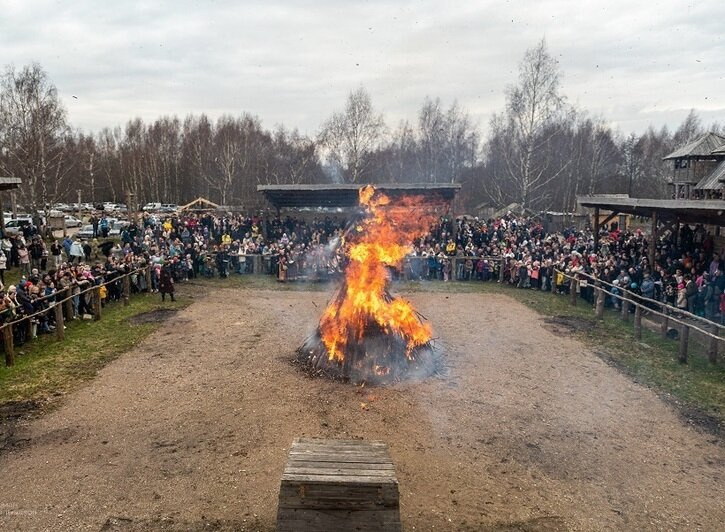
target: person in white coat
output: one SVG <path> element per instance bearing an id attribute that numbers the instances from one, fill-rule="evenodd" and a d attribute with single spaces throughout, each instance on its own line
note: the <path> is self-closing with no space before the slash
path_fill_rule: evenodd
<path id="1" fill-rule="evenodd" d="M 75 239 L 72 244 L 70 249 L 71 261 L 75 263 L 76 259 L 79 264 L 83 261 L 85 255 L 82 244 L 79 239 Z"/>

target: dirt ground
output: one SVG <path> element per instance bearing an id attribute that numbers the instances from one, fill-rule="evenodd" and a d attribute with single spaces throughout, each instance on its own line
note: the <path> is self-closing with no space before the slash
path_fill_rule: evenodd
<path id="1" fill-rule="evenodd" d="M 138 348 L 108 365 L 92 383 L 68 397 L 56 411 L 19 427 L 15 445 L 0 456 L 0 530 L 274 530 L 279 482 L 291 441 L 298 436 L 379 439 L 389 443 L 401 488 L 401 513 L 405 530 L 717 530 L 725 519 L 724 454 L 721 443 L 685 423 L 651 391 L 636 384 L 600 360 L 581 343 L 506 296 L 485 294 L 411 294 L 411 299 L 432 323 L 446 354 L 447 376 L 420 383 L 407 383 L 385 388 L 363 388 L 308 378 L 290 363 L 293 353 L 314 326 L 327 298 L 326 293 L 223 289 L 200 299 L 168 320 Z"/>

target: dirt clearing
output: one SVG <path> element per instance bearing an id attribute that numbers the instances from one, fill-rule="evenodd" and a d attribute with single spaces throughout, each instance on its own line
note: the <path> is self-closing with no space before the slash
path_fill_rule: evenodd
<path id="1" fill-rule="evenodd" d="M 484 294 L 412 294 L 411 299 L 432 324 L 446 354 L 447 376 L 420 383 L 405 383 L 386 388 L 357 387 L 308 377 L 290 362 L 297 347 L 313 329 L 327 298 L 325 293 L 221 289 L 172 316 L 140 346 L 103 369 L 96 380 L 67 398 L 61 408 L 24 426 L 25 445 L 7 448 L 0 456 L 0 528 L 10 530 L 273 530 L 278 490 L 289 444 L 295 436 L 379 439 L 389 444 L 401 487 L 401 515 L 406 530 L 560 530 L 651 529 L 716 530 L 724 520 L 723 448 L 714 438 L 689 427 L 652 392 L 636 384 L 600 360 L 581 343 L 558 329 L 507 296 Z"/>

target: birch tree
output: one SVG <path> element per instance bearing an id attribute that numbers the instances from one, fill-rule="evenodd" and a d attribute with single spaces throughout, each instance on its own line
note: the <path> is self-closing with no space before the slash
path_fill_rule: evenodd
<path id="1" fill-rule="evenodd" d="M 386 128 L 383 116 L 374 110 L 370 96 L 363 87 L 349 94 L 344 111 L 335 113 L 323 126 L 319 139 L 328 152 L 329 162 L 340 167 L 346 180 L 352 183 L 360 182 L 368 169 L 371 155 L 380 148 L 385 136 Z"/>
<path id="2" fill-rule="evenodd" d="M 560 75 L 558 64 L 548 51 L 543 38 L 536 47 L 527 50 L 520 65 L 518 83 L 506 89 L 506 108 L 502 115 L 495 116 L 491 123 L 492 136 L 502 139 L 499 146 L 504 164 L 500 169 L 502 173 L 496 176 L 497 186 L 508 190 L 525 209 L 536 203 L 537 195 L 564 171 L 569 162 L 552 160 L 546 153 L 550 142 L 565 123 L 568 109 L 563 98 L 559 93 Z"/>
<path id="3" fill-rule="evenodd" d="M 34 215 L 42 208 L 47 213 L 51 202 L 55 200 L 68 175 L 67 147 L 72 141 L 66 121 L 66 112 L 59 99 L 55 87 L 39 64 L 35 63 L 16 71 L 14 67 L 8 67 L 0 80 L 0 133 L 5 155 L 0 161 L 3 174 L 20 177 L 23 181 L 21 196 Z"/>

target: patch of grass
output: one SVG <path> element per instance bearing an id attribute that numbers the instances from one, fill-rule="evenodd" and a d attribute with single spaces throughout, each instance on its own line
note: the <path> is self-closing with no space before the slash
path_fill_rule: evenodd
<path id="1" fill-rule="evenodd" d="M 133 294 L 127 307 L 121 301 L 106 305 L 100 322 L 78 320 L 67 323 L 64 342 L 56 341 L 54 334 L 40 336 L 15 349 L 15 366 L 7 367 L 0 360 L 0 405 L 15 401 L 44 400 L 49 397 L 66 393 L 75 389 L 85 381 L 92 379 L 103 366 L 135 345 L 159 327 L 160 323 L 132 324 L 129 318 L 162 308 L 182 309 L 192 301 L 182 294 L 175 303 L 167 302 L 162 304 L 158 294 Z"/>
<path id="2" fill-rule="evenodd" d="M 4 274 L 4 283 L 3 283 L 6 288 L 11 285 L 17 285 L 21 278 L 21 273 L 19 268 L 15 268 L 10 270 L 6 270 Z"/>

